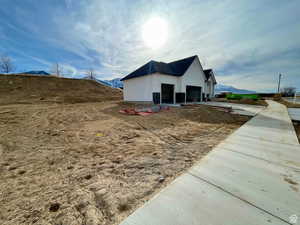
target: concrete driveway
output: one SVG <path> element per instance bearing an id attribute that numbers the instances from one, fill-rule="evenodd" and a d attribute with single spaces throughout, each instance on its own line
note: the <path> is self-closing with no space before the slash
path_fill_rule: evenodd
<path id="1" fill-rule="evenodd" d="M 231 107 L 233 111 L 232 113 L 237 114 L 249 116 L 254 116 L 262 110 L 266 108 L 266 107 L 263 106 L 253 105 L 240 104 L 221 102 L 215 102 L 211 101 L 213 102 L 201 102 L 200 104 L 215 106 L 226 107 Z"/>

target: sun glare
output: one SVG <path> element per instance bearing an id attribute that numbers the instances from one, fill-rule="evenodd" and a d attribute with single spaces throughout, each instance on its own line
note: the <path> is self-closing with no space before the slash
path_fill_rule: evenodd
<path id="1" fill-rule="evenodd" d="M 159 17 L 155 17 L 150 19 L 143 25 L 142 31 L 143 39 L 147 47 L 154 49 L 157 49 L 163 46 L 167 40 L 168 28 L 167 22 L 163 19 Z"/>

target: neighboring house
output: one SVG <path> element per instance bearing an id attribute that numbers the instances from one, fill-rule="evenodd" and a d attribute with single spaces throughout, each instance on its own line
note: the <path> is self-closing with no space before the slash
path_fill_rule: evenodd
<path id="1" fill-rule="evenodd" d="M 216 81 L 215 76 L 212 69 L 206 69 L 208 70 L 204 70 L 205 78 L 206 78 L 205 82 L 206 80 L 205 86 L 206 84 L 205 89 L 206 99 L 209 99 L 214 96 L 215 90 Z"/>
<path id="2" fill-rule="evenodd" d="M 122 79 L 124 88 L 123 92 L 125 101 L 142 102 L 152 102 L 156 104 L 164 103 L 171 104 L 177 103 L 196 102 L 203 101 L 214 96 L 214 88 L 216 81 L 213 71 L 211 69 L 203 71 L 203 69 L 198 56 L 194 56 L 169 63 L 151 61 L 139 68 Z"/>

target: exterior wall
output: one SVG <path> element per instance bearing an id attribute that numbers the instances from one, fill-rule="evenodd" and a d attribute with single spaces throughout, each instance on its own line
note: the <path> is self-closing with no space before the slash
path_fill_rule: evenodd
<path id="1" fill-rule="evenodd" d="M 124 101 L 140 101 L 145 102 L 152 101 L 153 84 L 152 83 L 153 79 L 153 75 L 145 75 L 147 76 L 138 77 L 123 81 L 123 97 Z"/>
<path id="2" fill-rule="evenodd" d="M 164 83 L 169 84 L 173 84 L 174 86 L 174 91 L 179 93 L 180 89 L 180 78 L 178 77 L 163 74 L 157 73 L 154 74 L 148 75 L 127 80 L 123 81 L 123 97 L 124 101 L 129 101 L 136 102 L 140 101 L 143 102 L 147 102 L 151 101 L 151 103 L 153 99 L 152 93 L 155 92 L 160 92 L 161 94 L 161 84 Z M 175 101 L 175 92 L 174 94 L 174 103 Z"/>
<path id="3" fill-rule="evenodd" d="M 156 72 L 153 76 L 153 92 L 161 92 L 161 84 L 164 83 L 169 84 L 173 84 L 175 87 L 175 92 L 179 92 L 180 90 L 180 77 L 177 77 L 163 74 L 157 73 Z"/>
<path id="4" fill-rule="evenodd" d="M 215 87 L 214 81 L 210 76 L 209 80 L 205 83 L 205 94 L 209 94 L 210 99 L 212 97 L 214 97 L 214 93 Z"/>
<path id="5" fill-rule="evenodd" d="M 211 79 L 210 86 L 210 93 L 209 91 L 210 97 L 214 97 L 214 88 L 215 86 L 213 81 Z"/>
<path id="6" fill-rule="evenodd" d="M 206 92 L 204 92 L 210 96 L 208 97 L 211 97 L 212 91 L 212 85 L 213 83 L 211 79 L 209 79 L 206 83 Z"/>
<path id="7" fill-rule="evenodd" d="M 209 79 L 206 83 L 206 85 L 205 83 L 206 89 L 205 94 L 209 94 L 209 97 L 214 97 L 215 93 L 215 87 L 214 83 L 212 79 Z"/>
<path id="8" fill-rule="evenodd" d="M 201 86 L 202 88 L 202 93 L 206 93 L 207 85 L 206 87 L 205 76 L 203 69 L 200 62 L 198 58 L 196 58 L 182 77 L 180 77 L 180 84 L 181 82 L 180 92 L 186 92 L 186 86 L 188 85 L 197 86 Z M 201 98 L 202 100 L 202 95 Z"/>
<path id="9" fill-rule="evenodd" d="M 209 97 L 214 97 L 214 85 L 215 87 L 214 82 L 212 79 L 209 79 L 207 83 L 207 90 L 206 94 L 209 94 Z"/>
<path id="10" fill-rule="evenodd" d="M 209 82 L 206 82 L 205 85 L 205 94 L 209 93 L 209 89 L 210 87 Z"/>

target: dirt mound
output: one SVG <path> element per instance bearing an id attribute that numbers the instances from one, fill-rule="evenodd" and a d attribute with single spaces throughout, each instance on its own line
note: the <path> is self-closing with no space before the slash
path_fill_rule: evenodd
<path id="1" fill-rule="evenodd" d="M 61 102 L 69 103 L 92 102 L 98 102 L 116 100 L 120 100 L 122 97 L 122 91 L 114 88 L 108 87 L 91 80 L 84 80 L 64 78 L 60 78 L 52 76 L 15 75 L 0 75 L 0 104 L 30 103 L 39 103 L 48 102 L 63 103 Z"/>

